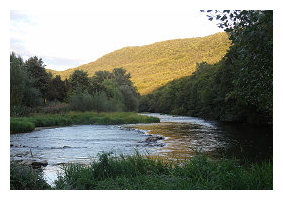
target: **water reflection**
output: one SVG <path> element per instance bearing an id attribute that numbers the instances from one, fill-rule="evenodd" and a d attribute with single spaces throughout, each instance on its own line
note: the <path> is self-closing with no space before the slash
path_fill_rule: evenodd
<path id="1" fill-rule="evenodd" d="M 163 115 L 156 113 L 144 114 L 145 115 L 159 117 L 162 123 L 156 124 L 147 124 L 116 126 L 89 125 L 65 127 L 41 130 L 23 134 L 14 134 L 10 136 L 11 144 L 10 154 L 12 159 L 26 159 L 35 158 L 48 160 L 49 163 L 54 165 L 59 163 L 74 162 L 81 162 L 85 163 L 95 159 L 98 153 L 112 151 L 117 155 L 121 154 L 130 155 L 138 151 L 165 157 L 182 159 L 189 158 L 194 155 L 196 151 L 204 152 L 212 156 L 222 156 L 223 152 L 226 156 L 235 156 L 242 159 L 255 160 L 268 158 L 272 158 L 272 129 L 268 128 L 260 128 L 244 125 L 227 124 L 204 120 L 199 118 L 179 116 Z M 159 135 L 165 137 L 165 140 L 160 140 L 155 143 L 143 143 L 148 138 L 148 134 Z"/>
<path id="2" fill-rule="evenodd" d="M 167 139 L 163 142 L 167 144 L 158 154 L 163 156 L 176 158 L 180 159 L 189 158 L 197 152 L 203 152 L 214 157 L 221 157 L 225 155 L 227 157 L 234 157 L 251 161 L 255 161 L 259 160 L 272 158 L 273 146 L 272 128 L 260 127 L 256 127 L 248 125 L 235 124 L 221 123 L 213 121 L 207 121 L 199 118 L 179 116 L 163 115 L 156 113 L 149 114 L 142 114 L 146 115 L 159 117 L 161 120 L 161 124 L 151 124 L 135 126 L 136 128 L 148 130 L 150 134 L 164 135 Z"/>
<path id="3" fill-rule="evenodd" d="M 244 125 L 235 125 L 203 120 L 199 118 L 179 116 L 163 115 L 155 113 L 145 114 L 146 115 L 158 117 L 162 120 L 160 124 L 146 124 L 115 126 L 91 125 L 72 126 L 59 128 L 45 129 L 23 134 L 14 134 L 10 136 L 10 144 L 11 142 L 10 155 L 11 159 L 21 160 L 28 159 L 34 159 L 47 160 L 49 164 L 45 171 L 47 179 L 54 180 L 56 170 L 59 170 L 58 164 L 71 162 L 82 163 L 88 163 L 97 158 L 97 153 L 113 151 L 117 156 L 121 154 L 128 155 L 136 154 L 136 150 L 142 153 L 146 153 L 155 156 L 161 156 L 165 158 L 176 159 L 186 159 L 192 157 L 198 151 L 203 152 L 213 157 L 222 157 L 222 153 L 229 157 L 236 157 L 240 159 L 246 159 L 250 161 L 272 158 L 273 147 L 272 128 L 260 128 Z M 159 140 L 153 143 L 145 143 L 150 134 L 162 136 L 165 140 Z"/>

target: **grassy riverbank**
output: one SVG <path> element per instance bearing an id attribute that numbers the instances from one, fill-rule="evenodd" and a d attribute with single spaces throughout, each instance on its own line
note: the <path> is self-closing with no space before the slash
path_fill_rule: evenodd
<path id="1" fill-rule="evenodd" d="M 222 190 L 251 190 L 273 189 L 273 170 L 271 161 L 266 161 L 259 164 L 240 164 L 234 160 L 209 161 L 204 155 L 197 156 L 192 159 L 180 164 L 164 162 L 160 160 L 155 159 L 138 155 L 127 157 L 112 157 L 108 154 L 102 154 L 97 161 L 87 166 L 86 165 L 72 164 L 64 167 L 64 173 L 60 175 L 53 189 L 63 190 L 64 189 L 78 190 L 82 189 L 87 190 L 105 190 L 112 189 L 149 190 Z M 23 186 L 19 180 L 29 184 L 34 189 L 48 189 L 43 182 L 35 186 L 32 181 L 17 178 L 22 172 L 11 170 L 11 188 L 17 189 L 14 184 Z"/>
<path id="2" fill-rule="evenodd" d="M 37 127 L 65 126 L 79 124 L 92 124 L 101 125 L 120 124 L 124 124 L 147 123 L 155 123 L 160 122 L 159 118 L 139 115 L 137 113 L 127 112 L 115 112 L 107 113 L 85 112 L 68 112 L 70 113 L 58 114 L 39 114 L 28 117 L 10 117 L 10 133 L 20 133 L 33 131 Z"/>

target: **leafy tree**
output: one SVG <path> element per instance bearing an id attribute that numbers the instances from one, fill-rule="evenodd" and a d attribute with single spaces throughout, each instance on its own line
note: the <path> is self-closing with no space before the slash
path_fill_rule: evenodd
<path id="1" fill-rule="evenodd" d="M 46 101 L 48 89 L 48 85 L 50 78 L 44 67 L 46 67 L 45 66 L 41 58 L 35 56 L 30 58 L 24 63 L 24 65 L 31 79 L 32 77 L 33 81 L 34 79 L 33 86 L 39 90 L 42 96 L 45 100 Z"/>
<path id="2" fill-rule="evenodd" d="M 139 95 L 137 91 L 136 87 L 134 87 L 132 81 L 130 80 L 131 76 L 130 73 L 126 73 L 126 70 L 122 68 L 115 68 L 112 73 L 113 81 L 115 81 L 119 87 L 123 95 L 124 99 L 124 103 L 127 111 L 136 111 L 138 108 L 138 101 Z"/>
<path id="3" fill-rule="evenodd" d="M 122 101 L 122 99 L 123 97 L 119 87 L 117 84 L 117 83 L 112 80 L 105 79 L 102 83 L 101 85 L 104 87 L 104 92 L 107 94 L 108 98 L 113 98 L 119 100 L 117 101 Z"/>
<path id="4" fill-rule="evenodd" d="M 15 53 L 13 51 L 10 55 L 10 101 L 11 105 L 19 105 L 21 104 L 24 97 L 24 90 L 28 80 L 27 74 L 23 69 L 22 64 L 23 66 L 23 61 L 21 57 L 17 57 Z"/>
<path id="5" fill-rule="evenodd" d="M 49 84 L 48 95 L 48 100 L 54 101 L 55 100 L 61 101 L 61 102 L 66 98 L 67 94 L 67 87 L 64 81 L 62 81 L 60 76 L 58 74 L 53 80 L 52 78 Z"/>
<path id="6" fill-rule="evenodd" d="M 19 56 L 17 56 L 13 51 L 10 55 L 10 105 L 13 106 L 26 106 L 31 107 L 39 104 L 40 102 L 40 93 L 38 89 L 34 87 L 34 80 L 29 74 L 24 65 L 23 59 Z"/>
<path id="7" fill-rule="evenodd" d="M 95 79 L 97 83 L 101 84 L 104 80 L 107 80 L 112 79 L 112 73 L 108 71 L 97 71 L 96 73 L 95 71 L 94 79 Z"/>
<path id="8" fill-rule="evenodd" d="M 132 86 L 133 84 L 131 80 L 130 81 L 131 76 L 130 73 L 126 74 L 126 70 L 122 68 L 115 68 L 112 73 L 113 79 L 118 85 L 125 85 Z"/>
<path id="9" fill-rule="evenodd" d="M 89 92 L 92 94 L 99 92 L 106 90 L 105 89 L 102 84 L 104 80 L 108 80 L 112 79 L 112 73 L 107 71 L 99 71 L 95 72 L 94 76 L 90 78 L 90 85 Z"/>
<path id="10" fill-rule="evenodd" d="M 263 112 L 270 118 L 272 117 L 273 97 L 273 11 L 269 10 L 237 10 L 233 11 L 226 10 L 222 11 L 208 11 L 208 16 L 210 20 L 219 20 L 218 26 L 224 28 L 229 34 L 229 39 L 234 43 L 226 56 L 228 64 L 236 69 L 236 74 L 233 78 L 233 83 L 236 89 L 229 95 L 234 95 L 241 100 L 243 104 L 254 106 L 258 111 Z"/>
<path id="11" fill-rule="evenodd" d="M 135 88 L 128 85 L 122 85 L 121 87 L 120 85 L 120 90 L 124 98 L 124 102 L 126 109 L 126 111 L 137 111 L 138 109 L 138 97 L 139 97 L 138 93 L 137 93 Z"/>
<path id="12" fill-rule="evenodd" d="M 82 92 L 86 91 L 89 87 L 90 86 L 90 82 L 88 77 L 88 73 L 82 70 L 75 70 L 71 75 L 69 81 L 71 88 L 72 91 L 75 92 Z"/>

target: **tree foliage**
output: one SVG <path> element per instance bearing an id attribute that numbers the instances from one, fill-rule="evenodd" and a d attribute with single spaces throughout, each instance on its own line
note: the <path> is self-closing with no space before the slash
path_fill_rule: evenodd
<path id="1" fill-rule="evenodd" d="M 47 98 L 48 86 L 49 81 L 50 77 L 44 68 L 45 66 L 41 58 L 39 58 L 36 56 L 29 58 L 24 64 L 24 66 L 26 69 L 28 73 L 30 78 L 34 80 L 33 82 L 33 86 L 39 90 L 43 98 L 45 99 Z"/>
<path id="2" fill-rule="evenodd" d="M 29 71 L 25 68 L 23 59 L 19 56 L 17 56 L 13 51 L 10 55 L 10 96 L 11 114 L 17 115 L 21 115 L 21 114 L 24 110 L 28 110 L 24 107 L 30 107 L 38 105 L 41 103 L 41 95 L 39 89 L 35 87 L 35 81 L 31 75 L 30 77 Z"/>
<path id="3" fill-rule="evenodd" d="M 197 116 L 225 121 L 237 121 L 261 124 L 271 124 L 272 120 L 273 60 L 272 62 L 273 52 L 273 15 L 272 11 L 213 11 L 207 11 L 209 20 L 219 20 L 218 26 L 225 29 L 232 43 L 231 47 L 223 59 L 218 63 L 213 65 L 206 63 L 197 64 L 197 70 L 189 77 L 185 77 L 181 79 L 173 81 L 150 94 L 142 97 L 140 104 L 140 110 L 144 111 L 159 112 Z"/>
<path id="4" fill-rule="evenodd" d="M 87 90 L 90 85 L 89 79 L 88 77 L 88 73 L 82 70 L 75 70 L 71 75 L 69 80 L 72 92 L 82 92 L 86 90 Z"/>
<path id="5" fill-rule="evenodd" d="M 68 89 L 66 83 L 67 82 L 62 81 L 60 76 L 58 74 L 56 77 L 50 80 L 48 88 L 48 92 L 47 97 L 48 95 L 48 100 L 53 101 L 64 101 L 64 100 L 67 96 Z"/>
<path id="6" fill-rule="evenodd" d="M 114 68 L 113 72 L 103 71 L 96 71 L 93 77 L 88 78 L 86 72 L 77 70 L 70 77 L 70 83 L 73 90 L 70 97 L 70 104 L 72 109 L 81 111 L 92 110 L 100 112 L 101 111 L 137 111 L 138 107 L 138 102 L 139 94 L 130 79 L 130 74 L 125 72 L 127 71 L 122 68 Z"/>
<path id="7" fill-rule="evenodd" d="M 223 12 L 215 11 L 208 15 L 211 19 L 219 21 L 218 26 L 224 28 L 229 34 L 229 39 L 234 43 L 226 56 L 230 65 L 236 69 L 236 74 L 233 78 L 233 83 L 235 87 L 233 93 L 237 98 L 242 100 L 246 104 L 256 107 L 261 112 L 265 112 L 270 117 L 272 117 L 273 101 L 273 11 L 269 10 L 237 10 L 233 11 L 225 10 Z"/>
<path id="8" fill-rule="evenodd" d="M 88 77 L 88 73 L 82 70 L 76 70 L 71 74 L 70 78 L 63 81 L 59 75 L 52 77 L 52 74 L 46 72 L 42 59 L 35 56 L 30 58 L 25 63 L 21 57 L 12 52 L 10 55 L 10 73 L 11 77 L 10 82 L 10 96 L 11 116 L 20 116 L 27 115 L 31 112 L 36 111 L 46 111 L 46 109 L 51 111 L 61 107 L 65 110 L 94 111 L 137 111 L 139 94 L 130 79 L 131 75 L 122 68 L 115 68 L 113 72 L 103 71 L 97 71 L 92 77 Z M 59 102 L 64 102 L 61 106 Z M 41 106 L 44 101 L 44 107 Z M 66 108 L 66 102 L 68 106 Z"/>

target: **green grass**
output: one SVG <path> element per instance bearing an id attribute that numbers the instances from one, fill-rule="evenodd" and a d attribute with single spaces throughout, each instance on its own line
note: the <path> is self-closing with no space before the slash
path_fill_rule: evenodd
<path id="1" fill-rule="evenodd" d="M 73 164 L 64 166 L 64 173 L 60 175 L 56 183 L 55 189 L 89 190 L 91 189 L 118 190 L 122 189 L 139 190 L 250 190 L 273 189 L 273 175 L 272 164 L 269 160 L 259 164 L 244 164 L 240 165 L 237 161 L 223 159 L 219 161 L 209 161 L 205 156 L 201 155 L 180 164 L 164 162 L 160 160 L 142 156 L 138 154 L 134 156 L 126 157 L 113 157 L 108 154 L 101 154 L 99 160 L 94 162 L 90 165 Z"/>
<path id="2" fill-rule="evenodd" d="M 122 124 L 146 123 L 156 123 L 160 122 L 159 118 L 144 116 L 136 114 L 138 113 L 126 112 L 100 113 L 91 112 L 68 112 L 70 113 L 58 114 L 40 114 L 34 115 L 30 117 L 10 117 L 10 133 L 20 133 L 29 132 L 35 129 L 35 127 L 43 127 L 60 126 L 64 126 L 76 124 L 95 124 L 99 125 Z"/>
<path id="3" fill-rule="evenodd" d="M 235 160 L 222 159 L 217 161 L 213 160 L 208 160 L 206 156 L 202 155 L 198 155 L 191 159 L 183 162 L 165 162 L 159 159 L 139 155 L 115 157 L 108 153 L 105 153 L 100 155 L 98 160 L 93 162 L 89 165 L 75 164 L 67 164 L 63 166 L 63 172 L 59 175 L 54 187 L 50 187 L 43 178 L 43 172 L 12 162 L 11 161 L 10 184 L 11 189 L 45 189 L 68 190 L 163 190 L 273 190 L 273 174 L 272 161 L 265 161 L 261 163 L 251 163 L 240 164 Z"/>

